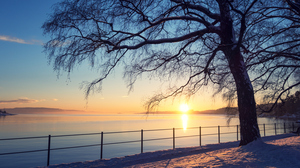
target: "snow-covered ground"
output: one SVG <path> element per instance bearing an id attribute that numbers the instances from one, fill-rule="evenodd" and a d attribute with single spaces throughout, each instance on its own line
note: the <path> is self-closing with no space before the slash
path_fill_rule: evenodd
<path id="1" fill-rule="evenodd" d="M 238 147 L 238 142 L 230 142 L 218 144 L 207 145 L 200 147 L 181 148 L 151 152 L 116 158 L 100 160 L 80 162 L 55 165 L 48 166 L 51 168 L 59 168 L 74 167 L 78 168 L 87 167 L 133 167 L 131 168 L 140 167 L 214 167 L 246 167 L 250 168 L 255 167 L 260 167 L 293 168 L 300 167 L 300 136 L 296 136 L 295 134 L 284 134 L 280 135 L 263 137 L 262 140 L 258 140 L 247 145 L 246 146 Z"/>

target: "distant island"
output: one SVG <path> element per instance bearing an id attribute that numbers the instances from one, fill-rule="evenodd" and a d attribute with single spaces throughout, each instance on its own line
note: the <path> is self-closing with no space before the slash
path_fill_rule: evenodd
<path id="1" fill-rule="evenodd" d="M 78 113 L 83 111 L 75 110 L 66 110 L 57 108 L 53 108 L 37 107 L 19 107 L 17 108 L 10 108 L 6 109 L 5 113 L 8 114 L 8 111 L 11 114 L 41 114 L 45 113 L 43 114 L 61 113 Z M 4 115 L 3 111 L 2 114 Z"/>
<path id="2" fill-rule="evenodd" d="M 0 110 L 0 116 L 14 115 L 16 114 L 12 114 L 8 113 L 4 110 Z"/>

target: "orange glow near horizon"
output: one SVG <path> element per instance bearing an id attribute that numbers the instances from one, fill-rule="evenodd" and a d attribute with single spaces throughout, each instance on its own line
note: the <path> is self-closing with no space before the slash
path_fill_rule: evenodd
<path id="1" fill-rule="evenodd" d="M 88 100 L 88 103 L 85 101 L 74 100 L 70 98 L 60 98 L 56 101 L 49 100 L 41 101 L 33 103 L 23 104 L 16 104 L 10 103 L 4 104 L 0 104 L 0 109 L 7 109 L 8 113 L 10 108 L 48 108 L 52 114 L 51 108 L 60 109 L 62 110 L 54 113 L 59 114 L 95 114 L 132 114 L 143 113 L 147 112 L 139 98 L 133 97 L 119 98 L 121 99 L 114 98 L 100 99 L 98 94 L 94 96 L 94 97 Z M 207 98 L 205 100 L 197 99 L 191 100 L 188 104 L 179 100 L 173 101 L 169 100 L 159 105 L 157 112 L 171 112 L 179 114 L 185 114 L 190 112 L 191 110 L 196 111 L 212 110 L 220 108 L 225 107 L 225 105 Z"/>

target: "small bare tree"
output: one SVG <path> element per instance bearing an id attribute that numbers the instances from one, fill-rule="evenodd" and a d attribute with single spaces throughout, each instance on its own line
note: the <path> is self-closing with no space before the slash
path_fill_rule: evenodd
<path id="1" fill-rule="evenodd" d="M 273 42 L 274 38 L 282 37 L 281 29 L 277 27 L 281 20 L 271 20 L 270 11 L 273 3 L 255 0 L 237 0 L 233 1 L 225 0 L 109 0 L 65 0 L 54 7 L 53 13 L 43 26 L 44 32 L 51 35 L 52 39 L 46 43 L 45 48 L 49 56 L 49 60 L 54 60 L 54 70 L 71 72 L 74 66 L 85 60 L 89 60 L 92 67 L 96 66 L 101 69 L 100 77 L 87 85 L 87 96 L 97 86 L 101 86 L 102 81 L 121 63 L 125 66 L 124 76 L 130 89 L 141 74 L 148 74 L 152 77 L 157 77 L 163 80 L 168 80 L 175 77 L 185 81 L 182 85 L 176 85 L 167 92 L 156 95 L 147 103 L 147 110 L 151 109 L 165 99 L 179 95 L 191 96 L 204 86 L 209 85 L 217 85 L 220 91 L 227 91 L 229 97 L 236 97 L 238 102 L 241 140 L 239 145 L 245 145 L 260 137 L 256 113 L 256 103 L 254 97 L 254 93 L 265 89 L 268 83 L 276 81 L 278 85 L 284 85 L 286 80 L 275 80 L 283 78 L 279 70 L 287 72 L 283 76 L 287 77 L 297 70 L 288 71 L 284 69 L 290 60 L 280 65 L 281 60 L 290 59 L 291 50 L 286 53 L 283 46 L 290 46 L 291 44 Z M 273 28 L 279 31 L 275 34 L 271 32 Z M 276 54 L 280 49 L 280 59 Z M 276 85 L 268 85 L 270 89 Z M 271 65 L 276 65 L 275 69 Z"/>

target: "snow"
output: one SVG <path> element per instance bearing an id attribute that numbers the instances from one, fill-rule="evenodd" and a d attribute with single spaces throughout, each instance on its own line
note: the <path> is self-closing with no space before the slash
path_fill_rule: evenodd
<path id="1" fill-rule="evenodd" d="M 255 141 L 245 146 L 238 147 L 239 141 L 207 145 L 199 147 L 178 148 L 174 149 L 143 153 L 123 157 L 92 161 L 78 162 L 65 164 L 53 165 L 49 166 L 49 168 L 59 168 L 74 167 L 78 168 L 89 167 L 128 167 L 132 168 L 139 167 L 226 167 L 275 167 L 279 168 L 294 167 L 300 167 L 300 136 L 296 136 L 295 134 L 283 134 L 281 135 L 269 136 Z"/>

